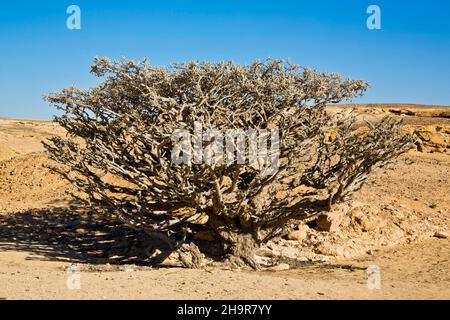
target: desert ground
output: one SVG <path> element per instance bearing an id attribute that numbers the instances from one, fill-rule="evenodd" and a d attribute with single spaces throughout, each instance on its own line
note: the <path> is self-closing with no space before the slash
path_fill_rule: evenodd
<path id="1" fill-rule="evenodd" d="M 271 243 L 260 252 L 261 257 L 285 250 L 295 263 L 284 264 L 262 271 L 231 269 L 212 264 L 202 269 L 189 270 L 170 263 L 159 267 L 149 266 L 139 260 L 139 254 L 129 253 L 129 233 L 117 226 L 87 213 L 75 205 L 67 192 L 73 188 L 46 167 L 51 163 L 44 152 L 41 142 L 52 135 L 64 135 L 63 129 L 49 121 L 0 119 L 0 299 L 450 299 L 450 241 L 448 229 L 450 222 L 450 106 L 384 105 L 330 106 L 330 112 L 337 112 L 344 108 L 355 107 L 361 120 L 372 120 L 388 115 L 403 119 L 405 131 L 416 130 L 419 138 L 416 149 L 403 156 L 391 167 L 374 174 L 355 197 L 353 203 L 331 215 L 323 224 L 298 226 L 295 234 Z M 380 269 L 381 288 L 369 290 L 367 268 L 374 265 Z M 81 281 L 79 290 L 67 287 L 68 269 L 72 266 L 79 268 Z"/>

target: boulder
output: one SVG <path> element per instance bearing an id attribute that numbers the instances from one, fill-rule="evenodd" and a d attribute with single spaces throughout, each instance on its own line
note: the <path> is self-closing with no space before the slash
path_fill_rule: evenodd
<path id="1" fill-rule="evenodd" d="M 327 256 L 339 257 L 343 257 L 344 255 L 344 249 L 342 246 L 338 245 L 333 245 L 329 243 L 325 242 L 324 242 L 320 244 L 313 250 L 314 253 Z"/>
<path id="2" fill-rule="evenodd" d="M 257 256 L 264 257 L 272 258 L 276 257 L 280 255 L 279 253 L 268 248 L 258 248 L 255 253 Z"/>
<path id="3" fill-rule="evenodd" d="M 309 227 L 305 225 L 300 225 L 298 230 L 294 230 L 288 233 L 287 238 L 289 240 L 295 240 L 300 242 L 307 238 L 307 234 L 308 236 Z"/>
<path id="4" fill-rule="evenodd" d="M 450 138 L 447 133 L 447 128 L 440 126 L 426 126 L 418 128 L 415 132 L 418 138 L 416 142 L 417 147 L 418 151 L 425 153 L 445 153 L 446 149 L 450 147 Z"/>
<path id="5" fill-rule="evenodd" d="M 258 255 L 254 255 L 254 260 L 258 265 L 265 266 L 270 266 L 272 263 L 272 258 L 260 256 Z"/>

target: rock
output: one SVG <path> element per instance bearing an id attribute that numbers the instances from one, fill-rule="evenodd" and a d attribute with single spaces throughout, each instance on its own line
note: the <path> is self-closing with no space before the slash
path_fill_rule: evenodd
<path id="1" fill-rule="evenodd" d="M 290 232 L 287 237 L 290 240 L 302 241 L 303 240 L 306 238 L 307 234 L 304 230 L 295 230 L 291 232 Z"/>
<path id="2" fill-rule="evenodd" d="M 283 263 L 276 265 L 268 268 L 268 270 L 273 271 L 282 271 L 289 270 L 290 268 L 289 264 Z"/>
<path id="3" fill-rule="evenodd" d="M 217 240 L 216 237 L 215 233 L 211 231 L 199 231 L 194 235 L 194 239 L 197 240 L 204 241 L 208 241 L 212 242 Z"/>
<path id="4" fill-rule="evenodd" d="M 267 266 L 271 265 L 272 261 L 272 258 L 260 256 L 258 255 L 254 255 L 254 261 L 259 265 L 263 266 Z"/>
<path id="5" fill-rule="evenodd" d="M 369 207 L 357 207 L 353 209 L 348 213 L 352 227 L 359 227 L 361 231 L 366 232 L 381 230 L 385 223 L 380 219 L 377 215 L 373 214 L 373 210 Z M 383 209 L 393 212 L 399 212 L 400 210 L 392 206 L 387 206 Z"/>
<path id="6" fill-rule="evenodd" d="M 447 239 L 449 236 L 448 232 L 442 231 L 438 231 L 434 233 L 434 237 L 443 239 Z"/>
<path id="7" fill-rule="evenodd" d="M 166 265 L 170 265 L 175 266 L 180 264 L 180 257 L 178 252 L 172 252 L 165 260 L 164 258 L 163 264 Z"/>
<path id="8" fill-rule="evenodd" d="M 181 246 L 181 247 L 178 252 L 179 256 L 179 259 L 183 267 L 188 268 L 192 268 L 194 269 L 199 268 L 204 265 L 205 261 L 205 257 L 194 243 L 186 243 Z"/>
<path id="9" fill-rule="evenodd" d="M 279 255 L 279 253 L 275 252 L 274 251 L 267 248 L 260 248 L 254 253 L 258 256 L 263 257 L 267 257 L 271 258 L 275 257 Z"/>
<path id="10" fill-rule="evenodd" d="M 301 225 L 298 230 L 295 230 L 288 233 L 287 239 L 291 240 L 302 241 L 307 238 L 309 228 L 305 225 Z"/>
<path id="11" fill-rule="evenodd" d="M 338 245 L 332 245 L 329 243 L 327 243 L 326 242 L 321 244 L 313 250 L 315 252 L 314 253 L 323 255 L 328 256 L 339 257 L 343 257 L 344 255 L 344 249 L 342 246 Z"/>
<path id="12" fill-rule="evenodd" d="M 415 131 L 418 138 L 417 143 L 416 141 L 418 151 L 425 153 L 433 153 L 435 152 L 440 153 L 444 153 L 449 146 L 450 148 L 450 138 L 445 130 L 448 128 L 444 128 L 440 126 L 424 126 L 426 127 L 421 127 Z"/>
<path id="13" fill-rule="evenodd" d="M 366 216 L 362 216 L 355 219 L 358 224 L 360 225 L 361 229 L 363 232 L 367 232 L 376 228 L 376 223 L 374 223 L 374 221 L 369 220 Z"/>
<path id="14" fill-rule="evenodd" d="M 295 246 L 293 246 L 283 247 L 281 250 L 280 255 L 284 257 L 292 259 L 296 259 L 297 258 L 299 253 L 298 243 L 299 242 L 295 241 Z"/>

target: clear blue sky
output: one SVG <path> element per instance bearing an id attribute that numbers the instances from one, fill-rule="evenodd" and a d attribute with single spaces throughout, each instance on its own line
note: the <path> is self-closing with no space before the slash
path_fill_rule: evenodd
<path id="1" fill-rule="evenodd" d="M 189 60 L 233 60 L 240 63 L 248 63 L 255 59 L 267 58 L 290 58 L 292 62 L 326 71 L 334 71 L 350 77 L 364 79 L 372 85 L 366 96 L 354 102 L 394 102 L 450 105 L 450 1 L 444 0 L 408 1 L 404 0 L 290 1 L 236 1 L 232 0 L 212 1 L 168 0 L 152 1 L 105 1 L 85 0 L 23 1 L 1 1 L 0 10 L 0 117 L 50 118 L 54 112 L 42 98 L 44 94 L 72 85 L 85 88 L 96 84 L 98 80 L 88 73 L 94 56 L 125 57 L 136 59 L 148 57 L 153 64 L 160 65 Z M 74 3 L 81 8 L 82 29 L 69 31 L 66 27 L 66 8 Z M 381 8 L 382 30 L 369 30 L 366 26 L 366 9 L 371 4 L 376 4 Z"/>

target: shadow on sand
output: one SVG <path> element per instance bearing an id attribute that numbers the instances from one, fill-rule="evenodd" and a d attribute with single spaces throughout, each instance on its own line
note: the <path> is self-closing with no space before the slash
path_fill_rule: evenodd
<path id="1" fill-rule="evenodd" d="M 145 234 L 137 232 L 117 222 L 106 220 L 102 215 L 73 206 L 69 208 L 57 208 L 42 210 L 33 210 L 4 215 L 0 215 L 0 251 L 12 250 L 17 251 L 31 252 L 53 261 L 66 261 L 74 263 L 80 263 L 103 264 L 107 263 L 116 264 L 158 265 L 171 253 L 167 245 L 158 239 L 150 239 Z"/>
<path id="2" fill-rule="evenodd" d="M 141 266 L 164 267 L 174 267 L 163 262 L 172 252 L 166 243 L 158 239 L 150 239 L 147 235 L 133 230 L 118 222 L 111 221 L 103 216 L 78 206 L 71 206 L 67 208 L 56 208 L 41 210 L 32 210 L 4 215 L 0 215 L 0 251 L 18 251 L 34 253 L 36 257 L 32 256 L 26 259 L 32 259 L 68 262 L 72 263 L 105 264 L 118 265 L 131 264 Z M 360 269 L 350 265 L 298 261 L 284 258 L 282 262 L 288 263 L 293 269 L 308 267 L 328 269 L 346 269 L 351 272 Z M 214 244 L 201 242 L 196 242 L 204 253 L 213 258 L 217 249 Z"/>

